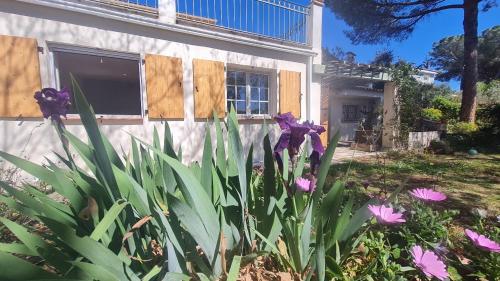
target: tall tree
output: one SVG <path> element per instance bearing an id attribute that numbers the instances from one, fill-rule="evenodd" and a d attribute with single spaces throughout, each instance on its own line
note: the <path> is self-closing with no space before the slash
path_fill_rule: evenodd
<path id="1" fill-rule="evenodd" d="M 444 81 L 448 81 L 452 79 L 460 80 L 463 71 L 464 35 L 458 35 L 444 38 L 434 43 L 430 56 L 429 62 L 432 66 L 437 68 L 440 72 L 437 77 L 438 80 Z M 487 83 L 495 79 L 500 79 L 500 26 L 497 26 L 484 30 L 478 40 L 478 81 Z"/>
<path id="2" fill-rule="evenodd" d="M 477 32 L 479 5 L 481 1 L 483 12 L 496 5 L 496 0 L 455 0 L 460 1 L 452 4 L 453 0 L 326 0 L 326 5 L 332 9 L 336 16 L 344 20 L 352 29 L 345 32 L 354 44 L 364 43 L 371 44 L 384 42 L 388 38 L 402 41 L 409 37 L 418 23 L 427 16 L 444 10 L 455 9 L 462 9 L 464 13 L 463 23 L 464 33 L 464 52 L 462 80 L 463 90 L 460 117 L 462 121 L 475 122 L 476 100 L 477 91 L 476 86 L 478 76 L 477 61 L 477 55 L 478 37 Z"/>

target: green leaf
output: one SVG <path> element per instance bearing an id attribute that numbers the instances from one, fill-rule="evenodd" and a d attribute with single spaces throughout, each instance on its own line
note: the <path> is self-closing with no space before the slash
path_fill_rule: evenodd
<path id="1" fill-rule="evenodd" d="M 263 142 L 264 154 L 264 185 L 263 189 L 264 195 L 264 200 L 268 201 L 271 196 L 276 197 L 276 173 L 273 153 L 270 141 L 269 134 L 265 134 Z"/>
<path id="2" fill-rule="evenodd" d="M 320 227 L 319 226 L 316 240 L 316 268 L 318 276 L 318 280 L 325 280 L 325 245 L 322 227 Z"/>
<path id="3" fill-rule="evenodd" d="M 228 126 L 229 130 L 228 139 L 231 158 L 233 158 L 237 167 L 239 183 L 239 192 L 243 202 L 247 202 L 247 179 L 245 155 L 240 137 L 239 129 L 236 114 L 234 108 L 232 108 L 228 118 Z"/>
<path id="4" fill-rule="evenodd" d="M 327 148 L 325 152 L 321 158 L 321 163 L 319 167 L 319 171 L 317 176 L 317 180 L 316 189 L 313 195 L 313 199 L 316 205 L 324 192 L 324 186 L 327 175 L 330 168 L 332 159 L 338 142 L 340 138 L 340 129 L 335 134 L 332 139 L 329 143 Z"/>
<path id="5" fill-rule="evenodd" d="M 23 244 L 33 252 L 36 252 L 40 256 L 47 260 L 47 261 L 58 269 L 64 272 L 70 268 L 70 265 L 66 262 L 67 257 L 62 254 L 58 249 L 52 246 L 47 243 L 40 237 L 31 233 L 24 227 L 16 223 L 5 218 L 0 217 L 0 222 L 6 226 Z"/>
<path id="6" fill-rule="evenodd" d="M 302 229 L 301 235 L 300 236 L 302 245 L 301 263 L 303 267 L 306 266 L 309 258 L 310 246 L 311 237 L 312 229 L 312 204 L 309 204 Z"/>
<path id="7" fill-rule="evenodd" d="M 15 254 L 25 255 L 32 256 L 38 256 L 38 253 L 25 245 L 20 243 L 0 243 L 0 251 L 3 252 Z"/>
<path id="8" fill-rule="evenodd" d="M 162 280 L 163 281 L 187 281 L 191 280 L 191 277 L 180 273 L 174 273 L 170 272 L 166 274 Z"/>
<path id="9" fill-rule="evenodd" d="M 141 281 L 148 281 L 150 280 L 161 272 L 161 267 L 160 267 L 157 265 L 155 265 L 142 279 Z"/>
<path id="10" fill-rule="evenodd" d="M 83 206 L 83 199 L 81 196 L 73 186 L 72 182 L 68 178 L 64 177 L 59 178 L 55 176 L 54 172 L 34 163 L 29 161 L 7 153 L 0 151 L 0 156 L 14 165 L 32 175 L 41 181 L 53 186 L 56 191 L 60 194 L 67 198 L 71 203 L 76 208 Z"/>
<path id="11" fill-rule="evenodd" d="M 121 280 L 139 280 L 137 277 L 119 256 L 114 253 L 103 245 L 99 243 L 87 236 L 80 237 L 76 235 L 75 230 L 47 217 L 40 217 L 41 221 L 45 223 L 50 228 L 52 232 L 60 238 L 60 240 L 79 254 L 95 264 L 105 264 L 108 271 L 112 273 L 115 276 L 119 276 Z"/>
<path id="12" fill-rule="evenodd" d="M 81 121 L 85 128 L 93 147 L 95 150 L 95 158 L 98 166 L 106 180 L 106 184 L 109 186 L 114 198 L 119 198 L 117 192 L 118 190 L 116 180 L 113 173 L 111 161 L 108 155 L 107 149 L 95 118 L 95 114 L 86 99 L 78 83 L 72 74 L 70 74 L 73 88 L 73 95 L 77 111 L 79 112 Z"/>
<path id="13" fill-rule="evenodd" d="M 203 250 L 211 263 L 214 259 L 216 255 L 215 251 L 217 246 L 218 237 L 214 239 L 214 234 L 218 234 L 218 232 L 209 234 L 206 228 L 206 224 L 211 222 L 205 222 L 199 217 L 197 213 L 186 204 L 182 202 L 178 199 L 173 196 L 169 196 L 169 200 L 171 209 L 176 215 L 188 231 L 188 232 L 195 240 Z"/>
<path id="14" fill-rule="evenodd" d="M 98 280 L 120 281 L 120 278 L 112 273 L 106 269 L 105 265 L 101 266 L 96 264 L 89 263 L 77 261 L 72 262 L 72 264 L 76 267 L 80 269 L 88 275 L 92 277 L 93 279 Z"/>
<path id="15" fill-rule="evenodd" d="M 0 275 L 2 278 L 2 280 L 9 281 L 18 281 L 31 280 L 48 279 L 59 280 L 63 278 L 48 272 L 39 267 L 32 264 L 22 259 L 16 257 L 10 254 L 0 252 Z"/>
<path id="16" fill-rule="evenodd" d="M 216 131 L 217 144 L 216 153 L 216 164 L 218 169 L 224 178 L 226 177 L 227 173 L 226 156 L 224 143 L 223 134 L 220 121 L 215 111 L 214 110 L 213 117 L 214 115 L 214 120 Z"/>
<path id="17" fill-rule="evenodd" d="M 230 272 L 229 272 L 227 277 L 227 281 L 237 281 L 239 271 L 240 267 L 241 260 L 241 256 L 234 256 L 231 265 Z"/>
<path id="18" fill-rule="evenodd" d="M 90 237 L 91 238 L 96 241 L 99 241 L 106 232 L 111 225 L 116 219 L 123 209 L 129 203 L 124 200 L 118 200 L 107 212 L 91 234 Z"/>
<path id="19" fill-rule="evenodd" d="M 212 148 L 211 137 L 210 132 L 207 126 L 206 130 L 204 146 L 203 154 L 202 158 L 201 173 L 200 181 L 205 190 L 210 197 L 212 197 Z"/>

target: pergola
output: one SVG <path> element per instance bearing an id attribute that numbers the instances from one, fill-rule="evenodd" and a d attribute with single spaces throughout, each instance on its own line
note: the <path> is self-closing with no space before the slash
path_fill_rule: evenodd
<path id="1" fill-rule="evenodd" d="M 369 84 L 378 82 L 383 83 L 383 123 L 382 143 L 383 147 L 394 147 L 394 138 L 397 133 L 393 128 L 393 122 L 396 116 L 396 109 L 395 111 L 397 89 L 395 85 L 391 80 L 390 74 L 387 68 L 379 66 L 366 64 L 352 63 L 344 61 L 333 60 L 326 64 L 325 72 L 322 77 L 322 84 L 323 86 L 321 98 L 321 110 L 331 110 L 328 106 L 328 101 L 331 94 L 330 88 L 338 88 L 353 87 L 362 88 Z M 328 121 L 321 123 L 328 127 Z M 382 86 L 379 90 L 382 91 Z"/>

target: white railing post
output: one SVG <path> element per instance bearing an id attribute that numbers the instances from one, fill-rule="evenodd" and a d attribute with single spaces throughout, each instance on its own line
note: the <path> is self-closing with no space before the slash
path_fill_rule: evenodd
<path id="1" fill-rule="evenodd" d="M 176 22 L 176 1 L 178 0 L 158 0 L 158 7 L 159 21 L 166 23 L 172 23 L 172 24 Z"/>

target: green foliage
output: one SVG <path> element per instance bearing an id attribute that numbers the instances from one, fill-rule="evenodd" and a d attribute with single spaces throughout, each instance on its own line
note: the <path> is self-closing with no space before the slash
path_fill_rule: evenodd
<path id="1" fill-rule="evenodd" d="M 432 107 L 438 109 L 442 112 L 444 119 L 445 120 L 450 121 L 457 120 L 459 116 L 460 106 L 460 102 L 455 100 L 455 99 L 445 96 L 436 96 L 436 97 L 432 99 L 431 103 Z"/>
<path id="2" fill-rule="evenodd" d="M 483 104 L 488 105 L 499 104 L 500 102 L 500 79 L 496 79 L 489 82 L 478 82 L 477 84 L 478 98 L 478 104 L 482 105 Z"/>
<path id="3" fill-rule="evenodd" d="M 439 121 L 442 119 L 443 115 L 441 111 L 441 110 L 434 108 L 426 108 L 422 110 L 422 117 L 429 120 L 435 121 Z"/>
<path id="4" fill-rule="evenodd" d="M 291 192 L 295 178 L 304 176 L 305 171 L 306 150 L 288 166 L 287 152 L 283 154 L 285 170 L 277 171 L 268 132 L 263 139 L 264 157 L 264 172 L 254 173 L 252 146 L 246 155 L 242 144 L 235 110 L 231 110 L 225 126 L 214 116 L 217 145 L 216 153 L 212 151 L 212 138 L 207 127 L 202 162 L 184 165 L 180 156 L 175 151 L 169 126 L 165 123 L 163 139 L 154 129 L 152 145 L 131 136 L 131 152 L 120 156 L 98 127 L 94 113 L 75 81 L 73 91 L 76 105 L 89 140 L 88 145 L 60 125 L 61 139 L 68 152 L 70 147 L 82 161 L 76 162 L 75 157 L 58 155 L 65 167 L 59 167 L 51 162 L 45 167 L 0 151 L 0 157 L 49 185 L 65 198 L 65 203 L 54 200 L 26 183 L 21 190 L 1 180 L 0 186 L 6 193 L 0 199 L 8 208 L 43 224 L 48 230 L 37 234 L 31 225 L 21 225 L 4 217 L 0 218 L 1 225 L 18 238 L 20 243 L 0 244 L 0 262 L 11 266 L 0 268 L 0 276 L 9 280 L 63 279 L 68 280 L 185 280 L 194 277 L 204 280 L 223 278 L 236 281 L 241 261 L 252 262 L 257 256 L 271 253 L 277 257 L 285 271 L 289 270 L 307 280 L 323 280 L 327 269 L 324 257 L 333 255 L 340 264 L 357 242 L 353 237 L 369 218 L 366 205 L 353 206 L 353 199 L 343 195 L 344 185 L 341 181 L 326 187 L 325 181 L 339 136 L 338 132 L 322 157 L 317 176 L 316 191 L 312 193 Z M 38 260 L 38 264 L 32 264 L 10 254 L 25 254 Z M 227 155 L 223 139 L 227 139 Z"/>
<path id="5" fill-rule="evenodd" d="M 450 124 L 448 127 L 448 131 L 453 134 L 470 135 L 479 130 L 479 129 L 478 125 L 474 123 L 464 122 L 458 122 L 454 124 Z"/>
<path id="6" fill-rule="evenodd" d="M 370 280 L 409 280 L 405 277 L 408 272 L 414 270 L 412 267 L 404 266 L 399 263 L 401 259 L 401 248 L 398 244 L 391 245 L 389 240 L 381 229 L 369 231 L 366 235 L 364 235 L 358 248 L 358 253 L 349 258 L 350 267 L 357 270 L 353 272 L 347 267 L 345 275 L 356 276 L 357 279 Z"/>
<path id="7" fill-rule="evenodd" d="M 432 66 L 437 67 L 440 71 L 437 77 L 439 80 L 448 81 L 452 79 L 460 80 L 463 71 L 464 35 L 458 35 L 444 38 L 433 44 L 433 48 L 430 54 L 430 62 Z M 499 77 L 500 61 L 500 50 L 498 47 L 498 39 L 500 35 L 500 26 L 497 26 L 484 30 L 479 38 L 478 47 L 478 76 L 479 81 L 490 81 Z"/>

